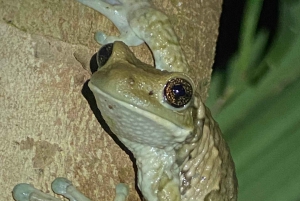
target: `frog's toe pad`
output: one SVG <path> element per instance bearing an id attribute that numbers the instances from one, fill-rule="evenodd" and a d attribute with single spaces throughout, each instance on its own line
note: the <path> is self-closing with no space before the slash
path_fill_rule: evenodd
<path id="1" fill-rule="evenodd" d="M 32 185 L 24 183 L 19 183 L 21 184 L 16 185 L 13 189 L 12 193 L 15 200 L 20 201 L 18 200 L 26 201 L 28 200 L 29 201 L 29 197 L 31 193 L 35 191 L 35 189 Z"/>
<path id="2" fill-rule="evenodd" d="M 34 200 L 45 201 L 58 201 L 60 200 L 50 195 L 46 194 L 39 190 L 33 187 L 32 185 L 24 183 L 22 183 L 15 186 L 12 193 L 15 200 L 18 201 L 30 201 Z"/>
<path id="3" fill-rule="evenodd" d="M 129 189 L 127 185 L 123 183 L 118 183 L 120 184 L 116 185 L 116 196 L 114 201 L 125 201 L 127 196 L 128 196 L 129 193 Z"/>
<path id="4" fill-rule="evenodd" d="M 107 35 L 102 32 L 96 32 L 95 35 L 95 39 L 98 43 L 103 45 L 106 44 Z"/>
<path id="5" fill-rule="evenodd" d="M 60 177 L 56 178 L 52 183 L 51 186 L 53 191 L 58 194 L 63 195 L 65 195 L 67 192 L 67 188 L 72 185 L 72 182 L 67 179 L 62 177 Z"/>

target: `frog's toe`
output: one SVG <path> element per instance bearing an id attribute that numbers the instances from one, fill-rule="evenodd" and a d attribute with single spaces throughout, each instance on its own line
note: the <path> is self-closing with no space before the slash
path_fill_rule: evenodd
<path id="1" fill-rule="evenodd" d="M 13 189 L 12 193 L 15 200 L 18 201 L 29 201 L 29 197 L 32 192 L 34 191 L 34 187 L 31 185 L 24 183 L 20 183 L 22 184 L 17 184 Z"/>
<path id="2" fill-rule="evenodd" d="M 90 201 L 90 199 L 85 196 L 80 192 L 73 186 L 72 182 L 65 178 L 59 177 L 60 178 L 56 178 L 52 183 L 52 190 L 56 193 L 64 196 L 72 201 Z"/>
<path id="3" fill-rule="evenodd" d="M 116 196 L 114 200 L 115 201 L 125 201 L 127 196 L 128 196 L 129 193 L 129 189 L 127 185 L 123 183 L 119 183 L 116 187 Z"/>
<path id="4" fill-rule="evenodd" d="M 72 186 L 72 182 L 67 179 L 62 177 L 60 177 L 56 178 L 52 183 L 51 186 L 53 191 L 58 194 L 63 195 L 67 193 L 67 189 L 71 184 Z"/>
<path id="5" fill-rule="evenodd" d="M 16 185 L 13 189 L 12 193 L 15 200 L 18 201 L 30 201 L 34 200 L 45 201 L 60 201 L 60 200 L 50 195 L 46 194 L 35 188 L 32 185 L 24 183 L 23 183 Z"/>
<path id="6" fill-rule="evenodd" d="M 98 43 L 103 45 L 107 43 L 110 43 L 106 41 L 107 37 L 107 35 L 102 32 L 96 32 L 95 35 L 95 39 Z"/>

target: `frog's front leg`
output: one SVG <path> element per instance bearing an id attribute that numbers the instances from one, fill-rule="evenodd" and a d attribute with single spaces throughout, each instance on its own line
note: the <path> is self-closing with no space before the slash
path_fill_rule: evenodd
<path id="1" fill-rule="evenodd" d="M 22 183 L 15 186 L 12 193 L 15 200 L 18 201 L 62 201 L 50 195 L 46 194 L 35 188 L 32 185 L 24 183 Z M 52 187 L 53 192 L 57 194 L 62 195 L 67 198 L 71 201 L 91 201 L 90 199 L 85 196 L 74 187 L 71 181 L 70 181 L 65 178 L 56 178 L 52 183 L 51 187 Z M 128 194 L 128 187 L 124 184 L 121 183 L 116 186 L 116 196 L 114 200 L 115 201 L 125 201 Z"/>
<path id="2" fill-rule="evenodd" d="M 127 17 L 129 11 L 130 13 L 131 5 L 136 7 L 140 6 L 141 2 L 135 2 L 131 3 L 115 0 L 109 0 L 105 1 L 101 0 L 76 0 L 79 2 L 99 12 L 104 15 L 113 22 L 120 32 L 120 36 L 108 36 L 104 33 L 102 31 L 96 32 L 95 36 L 95 40 L 99 43 L 103 45 L 108 43 L 112 43 L 115 41 L 122 41 L 130 46 L 136 46 L 142 44 L 144 41 L 138 37 L 136 35 L 133 31 L 130 26 Z"/>

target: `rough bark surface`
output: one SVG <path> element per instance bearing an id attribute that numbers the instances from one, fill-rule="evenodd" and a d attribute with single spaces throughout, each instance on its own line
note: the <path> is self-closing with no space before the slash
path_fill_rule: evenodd
<path id="1" fill-rule="evenodd" d="M 110 21 L 97 12 L 82 5 L 73 0 L 0 0 L 0 96 L 0 191 L 3 200 L 12 200 L 11 191 L 15 184 L 23 182 L 30 183 L 44 191 L 53 194 L 50 185 L 54 178 L 60 176 L 67 177 L 82 191 L 93 200 L 112 200 L 114 196 L 114 186 L 121 181 L 130 184 L 130 195 L 129 200 L 140 200 L 135 189 L 135 175 L 132 162 L 129 157 L 101 127 L 91 108 L 95 106 L 85 98 L 91 94 L 87 89 L 86 83 L 90 76 L 89 65 L 90 59 L 100 46 L 94 42 L 93 33 L 97 30 L 104 30 L 109 34 L 118 34 L 117 30 Z M 201 92 L 203 99 L 206 99 L 214 56 L 222 1 L 218 0 L 163 1 L 155 0 L 154 4 L 169 16 L 186 55 L 189 64 L 195 68 L 197 73 L 201 74 Z M 137 57 L 148 63 L 153 63 L 151 54 L 146 45 L 132 48 Z"/>

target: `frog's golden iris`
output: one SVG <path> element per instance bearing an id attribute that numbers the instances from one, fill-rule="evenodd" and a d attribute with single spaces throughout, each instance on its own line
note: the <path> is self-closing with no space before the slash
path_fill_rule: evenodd
<path id="1" fill-rule="evenodd" d="M 170 79 L 165 86 L 164 91 L 164 97 L 167 102 L 172 106 L 176 108 L 181 108 L 185 106 L 189 103 L 192 98 L 193 94 L 193 90 L 192 86 L 188 80 L 181 78 L 172 78 L 174 79 Z"/>

